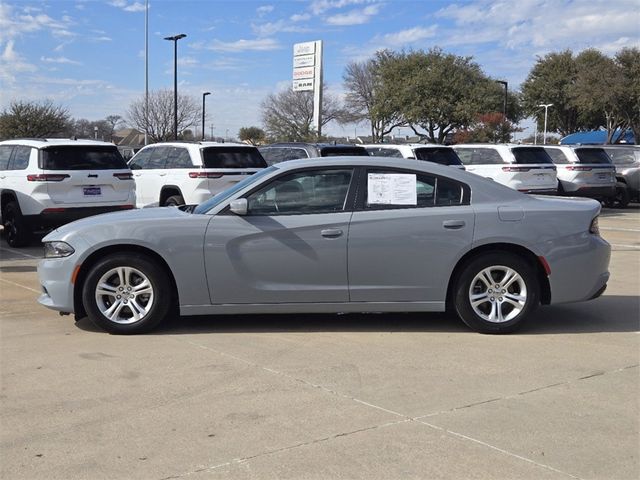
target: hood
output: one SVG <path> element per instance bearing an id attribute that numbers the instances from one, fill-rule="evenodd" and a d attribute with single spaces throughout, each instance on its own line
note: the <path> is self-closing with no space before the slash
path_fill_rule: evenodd
<path id="1" fill-rule="evenodd" d="M 136 223 L 169 219 L 174 218 L 181 218 L 192 215 L 172 207 L 157 207 L 155 208 L 149 208 L 123 211 L 101 214 L 81 219 L 62 226 L 53 231 L 43 238 L 43 241 L 47 241 L 52 237 L 59 238 L 69 233 L 90 229 L 106 225 L 112 225 L 120 223 Z"/>

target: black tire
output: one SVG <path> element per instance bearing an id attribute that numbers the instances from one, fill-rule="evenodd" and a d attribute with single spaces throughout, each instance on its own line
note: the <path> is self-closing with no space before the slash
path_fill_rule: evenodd
<path id="1" fill-rule="evenodd" d="M 173 301 L 172 288 L 166 273 L 162 268 L 147 257 L 134 254 L 123 253 L 110 255 L 92 266 L 82 287 L 82 296 L 84 307 L 90 320 L 99 327 L 113 334 L 135 334 L 148 332 L 159 325 L 167 316 L 171 309 Z M 112 294 L 102 295 L 99 300 L 96 289 L 100 281 L 114 289 Z M 130 274 L 126 275 L 125 282 L 121 282 L 114 270 L 124 268 L 134 269 Z M 151 296 L 147 293 L 136 293 L 136 287 L 141 288 L 143 292 L 149 290 L 139 281 L 145 277 L 149 283 L 151 290 Z M 114 318 L 110 318 L 102 312 L 110 307 L 115 307 Z M 136 320 L 134 314 L 134 310 L 140 315 L 140 308 L 144 308 L 145 312 Z M 120 307 L 115 305 L 119 302 Z M 121 295 L 116 299 L 117 294 Z"/>
<path id="2" fill-rule="evenodd" d="M 559 180 L 558 182 L 557 191 L 557 195 L 559 196 L 563 196 L 565 195 L 565 191 L 563 186 L 561 182 Z"/>
<path id="3" fill-rule="evenodd" d="M 626 208 L 630 202 L 630 195 L 626 184 L 621 182 L 617 182 L 616 187 L 616 193 L 614 199 L 614 206 L 618 208 Z"/>
<path id="4" fill-rule="evenodd" d="M 163 207 L 164 206 L 175 206 L 175 207 L 179 206 L 184 205 L 184 200 L 182 196 L 180 195 L 174 195 L 169 197 L 165 200 Z"/>
<path id="5" fill-rule="evenodd" d="M 481 333 L 499 334 L 512 332 L 521 327 L 526 320 L 539 304 L 540 290 L 536 273 L 533 266 L 523 258 L 514 254 L 505 252 L 489 252 L 484 253 L 467 263 L 456 281 L 454 293 L 454 304 L 456 312 L 469 327 Z M 516 279 L 512 284 L 507 279 L 507 286 L 503 287 L 501 274 L 506 275 L 506 268 L 518 274 Z M 482 272 L 491 268 L 495 269 L 489 273 L 495 282 L 490 289 L 486 282 L 478 279 Z M 487 299 L 474 307 L 471 302 L 472 288 L 475 295 L 479 296 L 478 300 Z M 517 309 L 512 305 L 513 298 L 524 297 Z M 495 316 L 499 313 L 504 316 L 504 320 L 490 320 L 491 316 Z"/>
<path id="6" fill-rule="evenodd" d="M 14 248 L 26 246 L 28 245 L 31 239 L 31 233 L 28 228 L 20 210 L 19 205 L 14 201 L 7 204 L 3 213 L 3 217 L 4 235 L 9 246 Z"/>

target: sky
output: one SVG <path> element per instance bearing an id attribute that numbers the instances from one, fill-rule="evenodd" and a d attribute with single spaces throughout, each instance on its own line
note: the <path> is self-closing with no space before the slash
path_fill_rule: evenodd
<path id="1" fill-rule="evenodd" d="M 346 64 L 370 58 L 378 49 L 404 50 L 438 47 L 450 53 L 473 57 L 489 77 L 508 81 L 510 89 L 518 89 L 537 59 L 550 52 L 571 49 L 575 52 L 594 47 L 611 56 L 624 47 L 640 47 L 640 0 L 441 0 L 313 0 L 229 1 L 149 0 L 149 90 L 173 89 L 173 43 L 163 38 L 182 33 L 188 36 L 178 42 L 178 91 L 201 100 L 203 92 L 211 92 L 206 101 L 207 133 L 213 123 L 215 135 L 235 136 L 240 127 L 260 125 L 260 102 L 269 94 L 290 86 L 292 74 L 292 49 L 294 43 L 323 40 L 324 80 L 331 94 L 343 95 L 342 78 Z M 0 110 L 14 100 L 38 101 L 48 99 L 67 108 L 73 117 L 99 121 L 109 115 L 125 115 L 130 102 L 145 95 L 145 0 L 0 0 Z M 333 125 L 324 132 L 341 136 L 367 133 L 368 127 Z M 532 122 L 523 122 L 524 134 L 530 133 Z M 399 134 L 410 134 L 407 127 Z"/>

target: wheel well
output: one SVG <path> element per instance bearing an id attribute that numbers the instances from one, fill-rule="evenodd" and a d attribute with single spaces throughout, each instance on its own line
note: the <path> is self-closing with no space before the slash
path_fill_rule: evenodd
<path id="1" fill-rule="evenodd" d="M 82 288 L 91 267 L 106 256 L 113 253 L 131 253 L 150 258 L 164 269 L 171 284 L 174 297 L 174 306 L 179 306 L 179 299 L 176 281 L 166 261 L 157 253 L 145 247 L 134 245 L 115 245 L 102 248 L 92 253 L 82 264 L 76 278 L 74 285 L 74 308 L 76 319 L 86 316 L 82 300 Z"/>
<path id="2" fill-rule="evenodd" d="M 172 196 L 177 195 L 183 196 L 180 190 L 177 186 L 164 186 L 161 191 L 159 202 L 159 206 L 163 206 L 167 199 Z"/>
<path id="3" fill-rule="evenodd" d="M 626 184 L 627 183 L 625 177 L 621 176 L 616 176 L 616 181 L 622 183 Z"/>
<path id="4" fill-rule="evenodd" d="M 1 211 L 3 214 L 6 206 L 6 205 L 12 201 L 16 201 L 17 202 L 16 194 L 10 191 L 4 191 L 1 196 L 0 199 L 0 205 Z"/>
<path id="5" fill-rule="evenodd" d="M 548 277 L 541 262 L 535 254 L 526 248 L 519 245 L 503 243 L 495 243 L 480 246 L 469 251 L 459 260 L 455 267 L 449 280 L 446 300 L 448 309 L 452 309 L 453 303 L 454 288 L 457 281 L 465 266 L 473 259 L 480 254 L 491 252 L 509 252 L 525 259 L 535 270 L 540 288 L 540 296 L 541 304 L 546 305 L 550 304 L 551 298 L 551 292 Z"/>

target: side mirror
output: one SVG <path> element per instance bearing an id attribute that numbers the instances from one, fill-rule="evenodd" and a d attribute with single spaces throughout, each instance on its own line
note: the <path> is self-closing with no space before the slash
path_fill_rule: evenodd
<path id="1" fill-rule="evenodd" d="M 243 216 L 247 215 L 248 209 L 248 203 L 246 198 L 236 199 L 231 201 L 230 206 L 230 211 L 235 214 Z"/>

